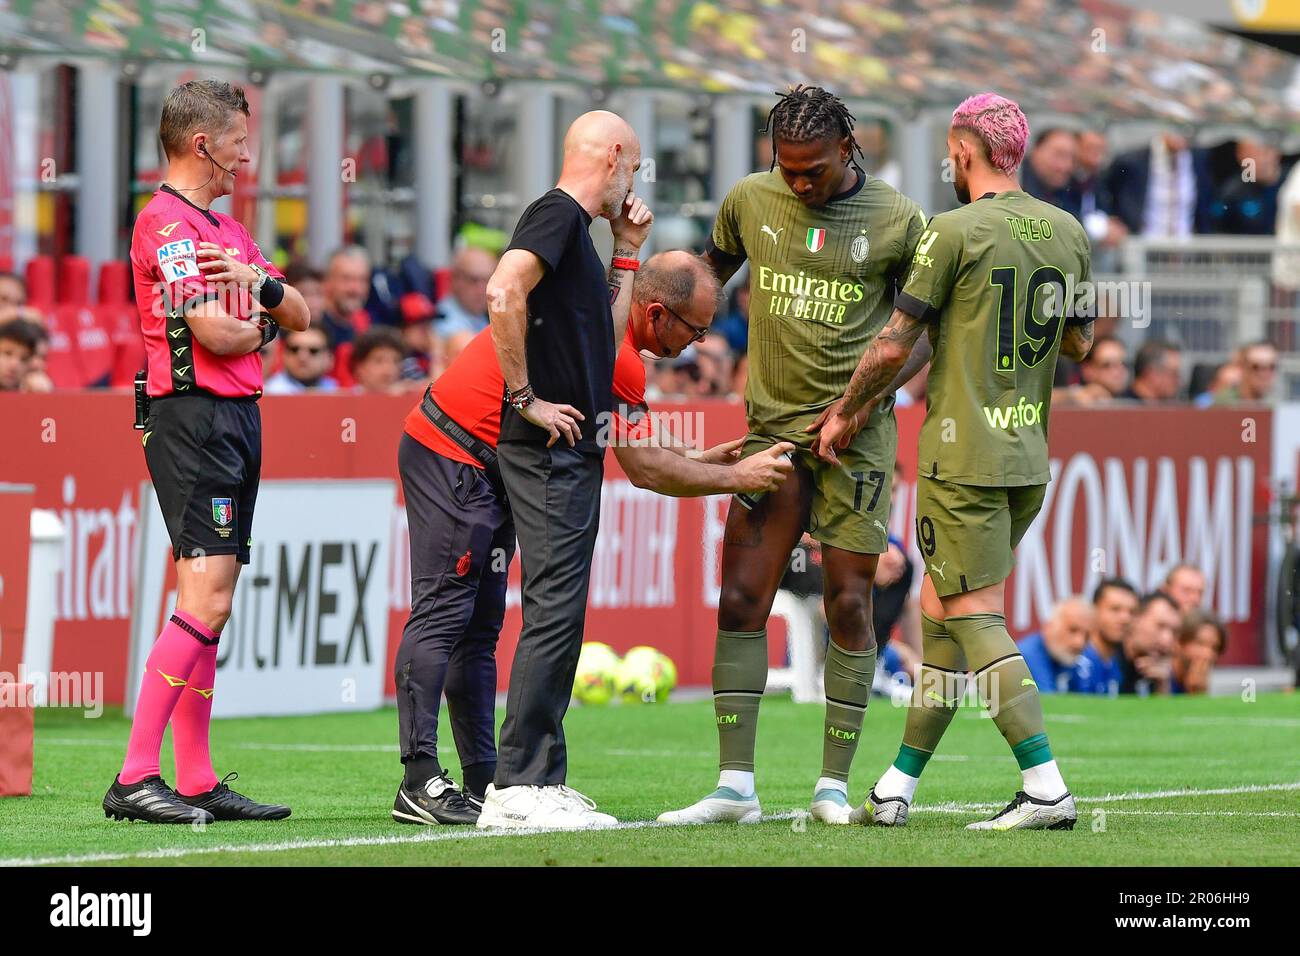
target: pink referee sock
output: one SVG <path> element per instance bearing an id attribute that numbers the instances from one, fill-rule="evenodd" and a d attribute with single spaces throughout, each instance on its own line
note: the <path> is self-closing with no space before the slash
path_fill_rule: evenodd
<path id="1" fill-rule="evenodd" d="M 125 760 L 119 778 L 123 784 L 132 784 L 160 773 L 159 762 L 161 743 L 165 729 L 175 707 L 206 647 L 201 639 L 215 641 L 217 636 L 190 615 L 177 611 L 163 628 L 148 657 L 134 716 Z"/>
<path id="2" fill-rule="evenodd" d="M 176 790 L 188 797 L 212 790 L 218 783 L 210 758 L 209 735 L 218 647 L 214 644 L 203 648 L 171 717 L 172 732 L 176 769 Z"/>

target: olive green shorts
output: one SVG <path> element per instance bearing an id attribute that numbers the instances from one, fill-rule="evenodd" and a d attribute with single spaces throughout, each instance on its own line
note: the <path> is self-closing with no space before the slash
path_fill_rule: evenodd
<path id="1" fill-rule="evenodd" d="M 975 590 L 999 583 L 1009 576 L 1014 566 L 1014 550 L 1040 510 L 1046 488 L 1046 484 L 1011 487 L 986 487 L 947 482 L 922 475 L 918 477 L 916 515 L 917 544 L 936 592 L 941 597 Z"/>
<path id="2" fill-rule="evenodd" d="M 793 442 L 798 448 L 793 454 L 797 466 L 812 473 L 812 495 L 805 530 L 820 543 L 855 553 L 880 554 L 887 550 L 891 492 L 897 441 L 897 421 L 891 413 L 874 415 L 868 426 L 855 435 L 848 448 L 836 451 L 841 465 L 834 466 L 817 458 L 811 450 L 813 436 L 801 431 L 772 436 L 749 433 L 741 449 L 743 458 L 781 441 Z"/>

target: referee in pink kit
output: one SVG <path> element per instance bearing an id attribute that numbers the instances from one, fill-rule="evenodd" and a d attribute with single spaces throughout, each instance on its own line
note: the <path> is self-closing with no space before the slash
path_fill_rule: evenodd
<path id="1" fill-rule="evenodd" d="M 262 365 L 258 349 L 273 340 L 280 327 L 300 332 L 311 321 L 305 301 L 268 262 L 242 224 L 209 208 L 214 200 L 231 193 L 240 166 L 252 162 L 248 146 L 248 104 L 242 89 L 223 82 L 199 79 L 174 87 L 163 104 L 159 134 L 168 162 L 165 180 L 135 221 L 130 259 L 148 362 L 148 408 L 142 435 L 145 456 L 170 537 L 179 582 L 176 608 L 150 652 L 141 684 L 124 765 L 102 802 L 107 817 L 165 823 L 284 819 L 289 807 L 257 803 L 230 789 L 213 771 L 208 742 L 219 636 L 228 618 L 241 565 L 249 563 L 252 517 L 260 478 Z M 175 791 L 160 778 L 161 737 L 171 721 L 177 774 Z"/>

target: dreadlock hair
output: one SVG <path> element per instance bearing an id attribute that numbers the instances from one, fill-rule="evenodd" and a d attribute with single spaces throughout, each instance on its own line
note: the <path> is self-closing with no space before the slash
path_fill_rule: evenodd
<path id="1" fill-rule="evenodd" d="M 788 142 L 805 143 L 830 138 L 838 140 L 849 136 L 852 146 L 850 160 L 854 153 L 866 159 L 853 134 L 855 119 L 841 100 L 823 88 L 798 85 L 783 93 L 777 91 L 778 101 L 769 112 L 764 132 L 771 134 L 773 157 L 770 169 L 775 168 L 776 146 L 777 136 Z"/>

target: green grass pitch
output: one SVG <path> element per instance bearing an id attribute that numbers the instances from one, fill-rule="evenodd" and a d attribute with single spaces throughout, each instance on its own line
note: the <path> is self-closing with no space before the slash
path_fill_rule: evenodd
<path id="1" fill-rule="evenodd" d="M 118 712 L 92 720 L 72 711 L 38 711 L 34 796 L 0 800 L 0 865 L 36 862 L 123 865 L 966 865 L 1299 865 L 1300 713 L 1295 695 L 1277 694 L 1246 702 L 1236 698 L 1105 699 L 1058 696 L 1044 698 L 1054 752 L 1079 803 L 1080 822 L 1073 832 L 969 833 L 962 826 L 1002 806 L 1020 785 L 1016 766 L 993 723 L 963 708 L 923 779 L 911 821 L 904 831 L 827 826 L 802 817 L 820 766 L 822 708 L 770 696 L 761 709 L 757 780 L 766 819 L 761 824 L 678 828 L 646 824 L 662 811 L 694 801 L 716 783 L 716 757 L 711 705 L 706 700 L 653 706 L 572 707 L 567 720 L 571 782 L 627 824 L 613 831 L 495 835 L 464 828 L 399 826 L 388 817 L 399 775 L 395 712 L 214 721 L 213 748 L 218 772 L 240 771 L 237 788 L 256 798 L 291 804 L 294 816 L 283 823 L 216 823 L 204 831 L 106 821 L 99 803 L 120 762 L 129 726 Z M 856 803 L 897 750 L 905 712 L 876 697 L 868 713 L 850 790 Z M 444 725 L 445 761 L 456 771 L 450 732 Z M 169 740 L 164 746 L 163 777 L 172 780 Z"/>

